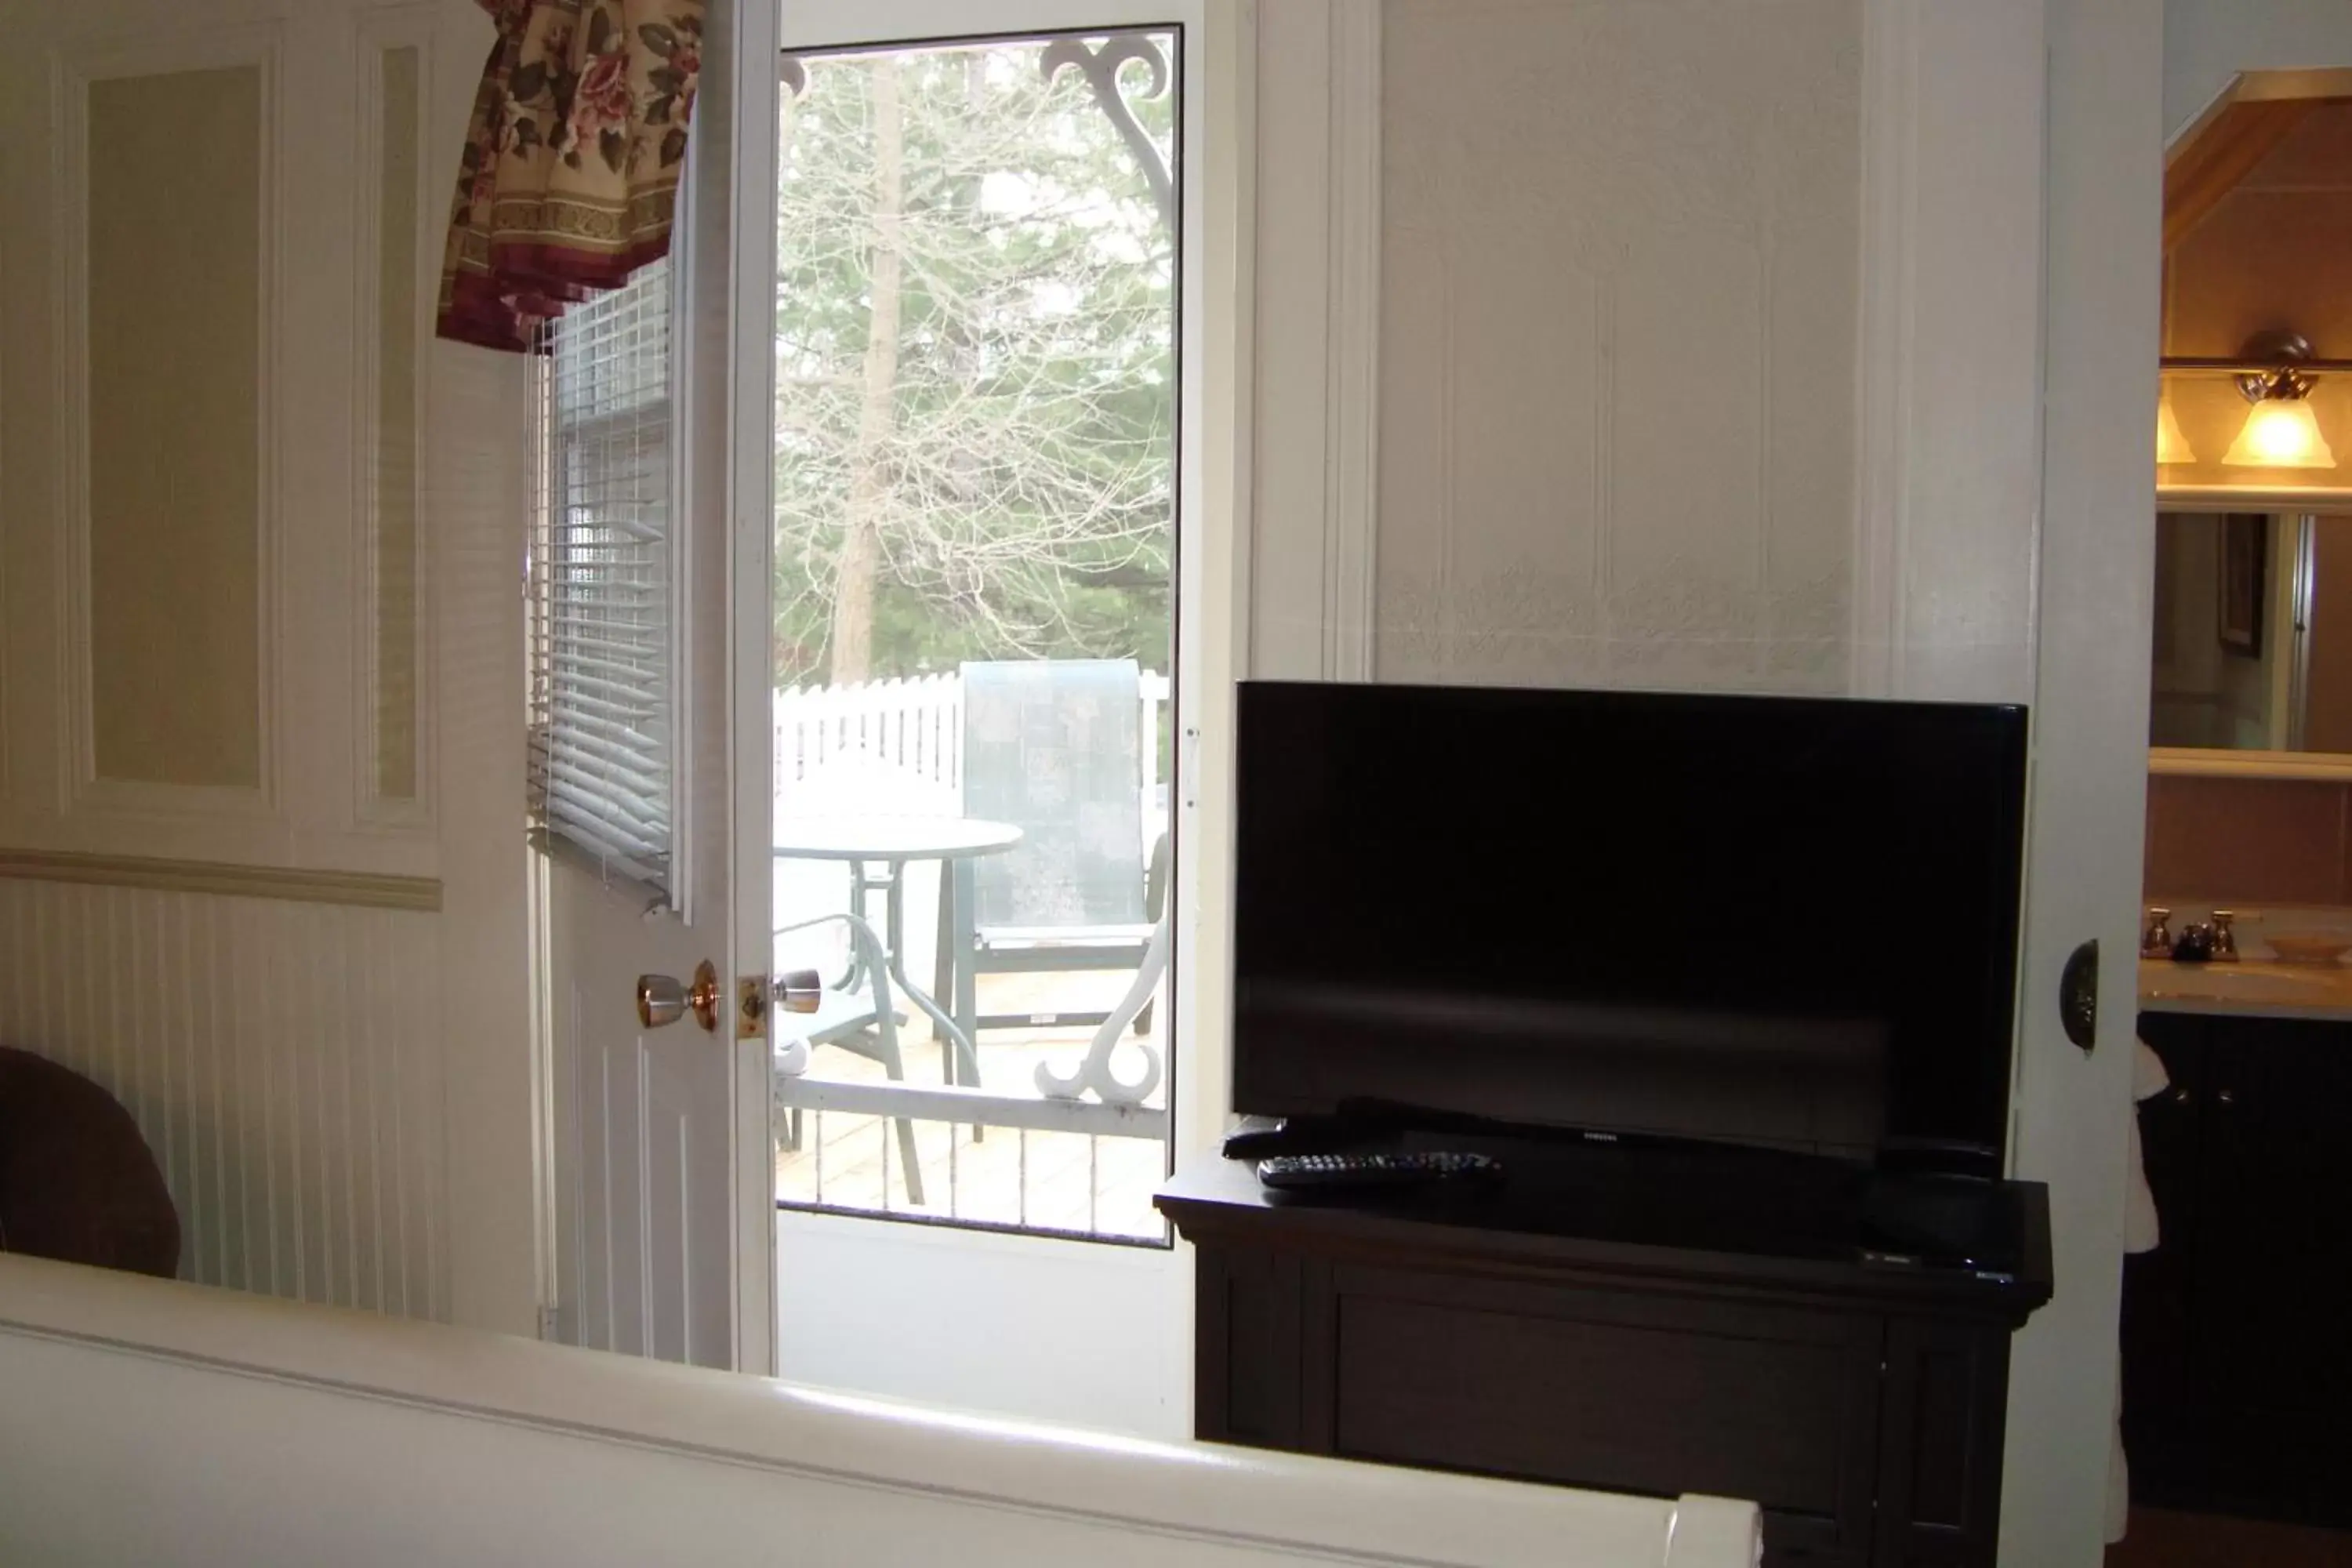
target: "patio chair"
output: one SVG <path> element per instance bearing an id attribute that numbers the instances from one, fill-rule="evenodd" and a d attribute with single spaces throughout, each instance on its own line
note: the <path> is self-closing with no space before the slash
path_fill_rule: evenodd
<path id="1" fill-rule="evenodd" d="M 799 1075 L 782 1068 L 789 1041 L 802 1040 L 810 1047 L 831 1044 L 881 1065 L 890 1080 L 903 1080 L 905 1073 L 896 1031 L 907 1019 L 893 1007 L 889 974 L 879 936 L 866 921 L 856 914 L 837 912 L 777 928 L 775 939 L 840 921 L 850 935 L 852 960 L 849 978 L 841 984 L 824 984 L 813 970 L 789 979 L 797 998 L 793 1006 L 771 1009 L 770 1045 L 778 1068 L 772 1081 L 780 1089 L 784 1077 Z M 924 1204 L 919 1159 L 910 1119 L 896 1118 L 896 1127 L 908 1200 L 918 1205 Z M 802 1108 L 779 1103 L 776 1108 L 784 1149 L 796 1152 L 803 1142 Z"/>
<path id="2" fill-rule="evenodd" d="M 1010 853 L 957 864 L 961 931 L 943 931 L 942 955 L 953 954 L 954 1016 L 970 1038 L 989 1028 L 1102 1025 L 1106 1012 L 1039 1011 L 981 1016 L 975 986 L 980 974 L 1135 969 L 1142 964 L 1167 898 L 1171 844 L 1163 831 L 1147 861 L 1142 847 L 1141 708 L 1139 668 L 1134 660 L 1042 660 L 963 664 L 963 793 L 965 815 L 1012 823 L 1024 830 L 1023 841 Z M 1148 1033 L 1149 1008 L 1137 1022 Z"/>

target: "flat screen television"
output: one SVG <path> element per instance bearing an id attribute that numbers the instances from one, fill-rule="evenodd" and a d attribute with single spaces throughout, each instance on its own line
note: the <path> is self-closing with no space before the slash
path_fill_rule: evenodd
<path id="1" fill-rule="evenodd" d="M 2028 722 L 2020 706 L 1253 681 L 1239 688 L 1234 1100 L 1237 1111 L 1278 1116 L 1332 1114 L 1359 1100 L 1578 1131 L 1599 1140 L 1696 1139 L 1998 1176 L 2005 1145 L 2019 922 Z"/>

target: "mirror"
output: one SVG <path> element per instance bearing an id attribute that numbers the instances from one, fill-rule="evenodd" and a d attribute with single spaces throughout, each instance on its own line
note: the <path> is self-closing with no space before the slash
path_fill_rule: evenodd
<path id="1" fill-rule="evenodd" d="M 2265 752 L 2352 753 L 2352 518 L 2288 513 L 2159 511 L 2157 521 L 2149 744 L 2154 748 Z"/>

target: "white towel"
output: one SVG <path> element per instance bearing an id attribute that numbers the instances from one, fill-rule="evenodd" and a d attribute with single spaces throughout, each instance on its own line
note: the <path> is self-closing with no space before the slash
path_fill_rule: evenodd
<path id="1" fill-rule="evenodd" d="M 2153 1250 L 2159 1243 L 2159 1218 L 2146 1175 L 2137 1113 L 2129 1121 L 2125 1250 L 2129 1254 Z M 2132 1093 L 2135 1106 L 2169 1089 L 2169 1079 L 2160 1057 L 2142 1040 L 2135 1038 Z"/>
<path id="2" fill-rule="evenodd" d="M 2159 1216 L 2146 1176 L 2137 1110 L 2128 1123 L 2129 1145 L 2124 1246 L 2127 1254 L 2154 1250 L 2159 1242 Z M 2129 1489 L 2127 1463 L 2120 1426 L 2122 1394 L 2119 1352 L 2115 1405 L 2116 1424 L 2107 1488 L 2107 1538 L 2110 1542 L 2123 1540 L 2127 1523 Z M 2160 1057 L 2143 1040 L 2135 1038 L 2132 1092 L 2134 1106 L 2168 1089 L 2170 1080 Z"/>

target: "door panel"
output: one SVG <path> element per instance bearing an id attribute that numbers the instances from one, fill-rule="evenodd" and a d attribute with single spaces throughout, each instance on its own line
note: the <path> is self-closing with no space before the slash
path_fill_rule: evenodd
<path id="1" fill-rule="evenodd" d="M 575 973 L 560 1012 L 574 1026 L 563 1055 L 575 1064 L 568 1121 L 580 1131 L 567 1165 L 577 1173 L 563 1300 L 575 1310 L 567 1337 L 583 1345 L 711 1365 L 730 1365 L 725 1205 L 705 1195 L 714 1173 L 723 1180 L 728 1155 L 727 1045 L 688 1020 L 656 1032 L 614 1025 L 630 1010 L 623 990 L 632 976 L 597 973 L 599 955 L 642 950 L 650 958 L 691 948 L 695 933 L 680 927 L 647 942 L 624 901 L 592 883 L 556 893 L 558 960 Z M 567 868 L 561 877 L 589 881 Z"/>
<path id="2" fill-rule="evenodd" d="M 559 858 L 547 863 L 541 908 L 556 1152 L 556 1334 L 587 1346 L 765 1373 L 773 1367 L 766 1041 L 735 1037 L 732 974 L 764 972 L 764 931 L 751 926 L 752 967 L 741 969 L 734 910 L 766 904 L 763 858 L 736 875 L 735 843 L 766 844 L 768 810 L 764 746 L 740 763 L 733 747 L 740 637 L 751 644 L 753 668 L 766 665 L 762 618 L 743 609 L 738 585 L 765 595 L 767 354 L 757 303 L 771 288 L 772 225 L 733 225 L 737 148 L 773 140 L 772 11 L 764 5 L 718 4 L 708 14 L 704 72 L 673 266 L 683 280 L 671 334 L 678 755 L 674 807 L 678 824 L 676 884 L 667 907 L 650 910 L 646 891 L 615 888 Z M 642 1028 L 635 1015 L 635 977 L 651 973 L 687 980 L 706 959 L 721 973 L 721 1014 L 715 1032 L 687 1016 L 663 1028 Z M 765 740 L 764 700 L 745 733 Z M 735 325 L 749 321 L 750 347 L 739 353 Z"/>

